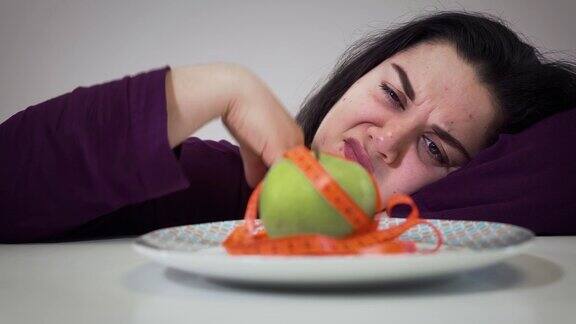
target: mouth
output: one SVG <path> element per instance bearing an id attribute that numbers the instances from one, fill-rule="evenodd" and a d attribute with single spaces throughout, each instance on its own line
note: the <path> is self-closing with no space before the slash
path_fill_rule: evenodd
<path id="1" fill-rule="evenodd" d="M 353 138 L 348 138 L 344 139 L 344 148 L 344 154 L 346 159 L 354 161 L 358 163 L 362 166 L 369 172 L 372 174 L 374 173 L 374 168 L 371 162 L 370 158 L 365 150 L 360 143 L 360 142 Z"/>

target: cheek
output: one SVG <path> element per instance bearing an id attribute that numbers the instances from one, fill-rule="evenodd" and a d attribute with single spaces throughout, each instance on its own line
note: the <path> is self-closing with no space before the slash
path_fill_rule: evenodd
<path id="1" fill-rule="evenodd" d="M 330 112 L 322 121 L 317 130 L 315 134 L 312 142 L 313 146 L 318 147 L 319 149 L 324 151 L 327 145 L 327 139 L 331 136 L 330 132 L 332 128 L 333 130 L 331 115 Z"/>
<path id="2" fill-rule="evenodd" d="M 328 113 L 321 122 L 312 142 L 319 147 L 329 151 L 334 149 L 333 146 L 343 139 L 349 129 L 354 127 L 358 122 L 358 118 L 354 113 L 353 107 L 351 107 L 344 102 L 338 102 Z"/>
<path id="3" fill-rule="evenodd" d="M 320 126 L 319 131 L 322 127 L 323 131 L 331 134 L 340 133 L 363 123 L 369 122 L 373 123 L 382 118 L 385 112 L 377 101 L 370 98 L 356 98 L 353 96 L 348 97 L 343 97 L 325 117 Z"/>
<path id="4" fill-rule="evenodd" d="M 399 166 L 395 168 L 390 168 L 384 178 L 379 182 L 381 195 L 384 203 L 394 194 L 398 193 L 411 194 L 428 184 L 440 179 L 443 176 L 437 172 L 436 168 L 431 168 L 421 162 L 415 152 L 411 152 L 406 155 Z"/>
<path id="5" fill-rule="evenodd" d="M 365 129 L 371 125 L 378 124 L 389 117 L 376 96 L 369 91 L 361 91 L 361 95 L 355 91 L 352 91 L 342 97 L 327 114 L 320 124 L 312 142 L 314 146 L 320 148 L 320 150 L 336 154 L 342 149 L 342 140 L 346 137 L 350 136 L 358 138 L 362 138 L 365 133 Z M 362 95 L 367 92 L 370 95 Z"/>

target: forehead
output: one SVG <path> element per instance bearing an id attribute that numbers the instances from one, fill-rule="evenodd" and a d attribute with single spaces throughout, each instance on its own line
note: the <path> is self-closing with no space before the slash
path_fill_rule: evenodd
<path id="1" fill-rule="evenodd" d="M 413 87 L 415 95 L 414 106 L 418 109 L 429 112 L 430 123 L 437 124 L 462 141 L 472 154 L 480 149 L 491 130 L 496 111 L 489 91 L 478 79 L 473 66 L 460 58 L 455 49 L 447 43 L 422 43 L 389 58 L 380 65 L 383 74 L 395 81 L 397 85 L 401 85 L 400 80 L 392 64 L 396 64 L 404 69 L 409 80 Z"/>

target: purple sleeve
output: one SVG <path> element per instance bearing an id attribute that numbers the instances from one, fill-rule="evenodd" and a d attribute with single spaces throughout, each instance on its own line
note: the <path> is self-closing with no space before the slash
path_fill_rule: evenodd
<path id="1" fill-rule="evenodd" d="M 0 242 L 25 242 L 60 236 L 97 221 L 105 216 L 117 216 L 111 226 L 96 228 L 95 235 L 121 234 L 193 220 L 194 215 L 186 212 L 185 208 L 195 209 L 196 198 L 189 195 L 199 192 L 203 183 L 194 183 L 194 190 L 184 190 L 190 187 L 190 179 L 198 176 L 202 170 L 186 171 L 168 145 L 166 104 L 164 82 L 168 68 L 157 70 L 90 87 L 80 87 L 71 92 L 19 112 L 0 125 Z M 229 164 L 236 174 L 242 170 L 233 146 L 228 144 Z M 182 155 L 190 159 L 194 149 L 189 141 L 180 147 Z M 225 181 L 216 178 L 215 183 L 222 181 L 219 186 L 213 184 L 213 190 L 224 187 Z M 204 164 L 215 165 L 213 161 L 198 155 Z M 230 186 L 238 194 L 240 181 Z M 174 209 L 181 210 L 180 216 L 169 214 Z M 168 215 L 167 219 L 160 218 L 159 214 Z M 223 219 L 232 216 L 220 215 Z"/>
<path id="2" fill-rule="evenodd" d="M 252 190 L 245 181 L 243 167 L 238 147 L 224 140 L 218 141 L 204 140 L 194 137 L 190 137 L 174 150 L 179 160 L 180 165 L 188 180 L 192 185 L 185 189 L 137 204 L 129 205 L 111 213 L 97 218 L 67 232 L 62 235 L 52 237 L 50 241 L 72 240 L 108 237 L 112 236 L 139 235 L 157 229 L 166 227 L 236 219 L 243 218 L 247 201 Z"/>

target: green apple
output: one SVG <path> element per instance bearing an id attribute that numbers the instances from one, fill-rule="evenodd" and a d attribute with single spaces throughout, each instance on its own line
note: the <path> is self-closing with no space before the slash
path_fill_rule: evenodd
<path id="1" fill-rule="evenodd" d="M 334 237 L 342 237 L 352 233 L 354 229 L 339 212 L 326 201 L 300 169 L 289 159 L 283 158 L 271 166 L 264 179 L 259 199 L 259 216 L 269 236 L 275 238 L 300 234 L 322 234 Z M 318 161 L 331 176 L 368 216 L 373 217 L 376 211 L 376 188 L 369 173 L 360 164 L 329 154 L 320 153 Z"/>

